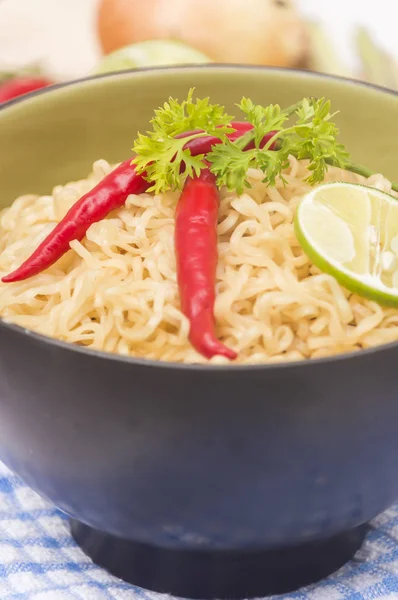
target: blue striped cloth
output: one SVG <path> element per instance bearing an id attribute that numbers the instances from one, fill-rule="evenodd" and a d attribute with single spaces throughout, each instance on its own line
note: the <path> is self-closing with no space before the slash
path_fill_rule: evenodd
<path id="1" fill-rule="evenodd" d="M 165 597 L 126 584 L 113 577 L 92 563 L 77 546 L 70 535 L 66 518 L 26 486 L 0 463 L 0 600 L 155 600 Z M 398 599 L 398 504 L 374 521 L 366 542 L 353 561 L 333 576 L 319 584 L 288 595 L 279 596 L 277 600 L 385 600 Z"/>

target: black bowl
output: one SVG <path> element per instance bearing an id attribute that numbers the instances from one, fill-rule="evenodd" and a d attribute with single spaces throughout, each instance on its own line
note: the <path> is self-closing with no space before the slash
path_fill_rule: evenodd
<path id="1" fill-rule="evenodd" d="M 197 597 L 244 596 L 284 591 L 320 578 L 342 565 L 360 545 L 366 529 L 362 526 L 398 498 L 396 423 L 398 419 L 397 382 L 398 344 L 335 358 L 302 363 L 263 366 L 208 367 L 156 363 L 95 352 L 58 342 L 2 322 L 0 326 L 0 458 L 33 488 L 75 519 L 72 529 L 78 542 L 98 562 L 125 579 L 156 590 Z M 263 69 L 208 67 L 127 73 L 75 83 L 6 106 L 0 115 L 0 151 L 6 139 L 15 141 L 2 163 L 11 165 L 29 154 L 30 163 L 26 176 L 17 181 L 4 168 L 6 188 L 12 194 L 39 190 L 65 180 L 76 166 L 75 180 L 102 153 L 114 122 L 117 134 L 110 158 L 117 161 L 137 125 L 137 118 L 123 139 L 117 125 L 128 98 L 139 88 L 139 98 L 147 97 L 147 104 L 141 116 L 164 100 L 166 81 L 168 94 L 176 95 L 189 84 L 197 84 L 198 90 L 214 88 L 214 96 L 232 102 L 244 92 L 268 102 L 279 94 L 289 101 L 305 94 L 324 93 L 345 102 L 350 117 L 342 117 L 343 133 L 349 139 L 351 129 L 359 135 L 369 118 L 367 110 L 386 102 L 398 113 L 398 99 L 391 94 L 351 83 L 311 75 Z M 54 131 L 64 132 L 65 109 L 75 116 L 68 123 L 75 136 L 84 123 L 85 134 L 75 150 L 69 145 L 74 135 L 59 140 Z M 74 158 L 73 166 L 59 165 L 55 150 L 62 142 Z M 107 134 L 101 129 L 96 140 L 90 137 L 104 115 L 104 106 L 110 108 Z M 397 119 L 390 126 L 386 143 L 395 148 L 398 130 Z M 37 154 L 33 153 L 39 123 L 42 129 Z M 351 112 L 355 98 L 359 99 L 365 110 Z M 18 140 L 25 138 L 25 148 L 18 148 Z M 44 163 L 48 172 L 36 174 Z M 91 154 L 96 142 L 100 152 Z"/>

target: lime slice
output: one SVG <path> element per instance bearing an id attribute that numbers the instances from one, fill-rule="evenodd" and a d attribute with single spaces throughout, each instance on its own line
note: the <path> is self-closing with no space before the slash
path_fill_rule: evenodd
<path id="1" fill-rule="evenodd" d="M 210 62 L 209 58 L 200 52 L 180 42 L 163 40 L 151 40 L 131 45 L 118 50 L 104 57 L 94 72 L 98 74 L 123 70 L 127 69 L 157 66 L 206 63 Z"/>
<path id="2" fill-rule="evenodd" d="M 338 282 L 352 292 L 385 305 L 398 306 L 398 200 L 389 194 L 364 185 L 335 182 L 320 185 L 304 197 L 297 210 L 295 220 L 295 229 L 297 237 L 304 251 L 314 264 L 323 271 L 334 276 Z"/>

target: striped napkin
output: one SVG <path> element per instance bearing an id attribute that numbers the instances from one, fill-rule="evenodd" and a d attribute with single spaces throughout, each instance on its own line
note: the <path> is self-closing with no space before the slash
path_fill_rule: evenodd
<path id="1" fill-rule="evenodd" d="M 67 520 L 65 516 L 43 500 L 0 463 L 0 600 L 162 600 L 164 596 L 137 588 L 120 581 L 92 563 L 76 545 L 69 532 Z M 321 583 L 287 595 L 279 596 L 277 600 L 385 600 L 398 599 L 398 504 L 374 520 L 365 544 L 352 561 L 337 573 Z"/>

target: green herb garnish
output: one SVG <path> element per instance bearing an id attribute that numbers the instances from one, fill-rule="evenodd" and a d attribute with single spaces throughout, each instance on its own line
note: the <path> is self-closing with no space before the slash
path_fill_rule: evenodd
<path id="1" fill-rule="evenodd" d="M 161 108 L 155 110 L 155 115 L 150 122 L 153 129 L 145 135 L 139 133 L 133 148 L 136 155 L 134 162 L 139 172 L 146 172 L 148 181 L 154 183 L 148 191 L 162 192 L 172 189 L 181 189 L 183 176 L 197 174 L 205 167 L 203 154 L 192 157 L 190 150 L 184 148 L 188 141 L 208 135 L 216 136 L 222 140 L 226 140 L 226 134 L 234 131 L 229 125 L 233 117 L 225 112 L 224 106 L 216 104 L 210 104 L 209 98 L 193 100 L 193 89 L 191 89 L 186 100 L 181 103 L 171 97 Z M 176 138 L 179 134 L 202 129 L 202 133 L 195 133 L 183 138 Z"/>
<path id="2" fill-rule="evenodd" d="M 330 100 L 307 98 L 284 110 L 278 105 L 261 106 L 244 97 L 237 106 L 243 114 L 246 121 L 253 125 L 253 129 L 234 142 L 230 141 L 226 135 L 234 131 L 229 125 L 234 117 L 225 113 L 224 107 L 218 104 L 210 104 L 209 98 L 193 100 L 193 90 L 189 90 L 188 98 L 182 102 L 172 98 L 156 111 L 151 123 L 152 131 L 138 135 L 133 148 L 136 154 L 134 162 L 139 172 L 146 172 L 146 178 L 152 182 L 151 190 L 157 193 L 181 188 L 186 175 L 200 174 L 201 169 L 208 167 L 216 175 L 218 185 L 242 193 L 244 188 L 249 186 L 246 176 L 248 168 L 257 168 L 263 171 L 265 184 L 274 185 L 277 178 L 283 178 L 283 172 L 289 164 L 289 156 L 293 155 L 299 159 L 308 159 L 310 175 L 307 179 L 311 185 L 323 181 L 328 164 L 344 168 L 348 163 L 349 156 L 342 144 L 337 141 L 339 131 L 330 112 Z M 221 142 L 207 155 L 192 156 L 186 145 L 189 141 L 209 135 L 217 137 Z M 183 138 L 175 137 L 188 131 L 193 133 Z M 250 142 L 254 142 L 254 149 L 244 150 Z M 261 147 L 263 138 L 267 139 L 265 146 Z"/>

